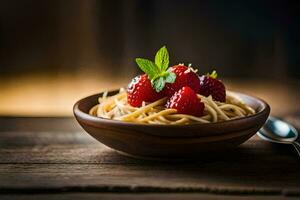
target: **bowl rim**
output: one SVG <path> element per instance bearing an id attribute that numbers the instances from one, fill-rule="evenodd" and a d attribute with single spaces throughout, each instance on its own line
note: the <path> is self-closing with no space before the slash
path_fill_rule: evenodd
<path id="1" fill-rule="evenodd" d="M 162 127 L 166 128 L 177 127 L 192 127 L 207 126 L 211 126 L 224 125 L 236 122 L 239 122 L 251 119 L 251 118 L 255 118 L 266 113 L 269 115 L 271 109 L 268 103 L 262 99 L 255 96 L 250 95 L 243 93 L 242 93 L 229 90 L 227 91 L 235 94 L 239 96 L 243 96 L 254 99 L 254 100 L 259 102 L 259 104 L 263 105 L 263 108 L 258 112 L 252 115 L 247 116 L 226 121 L 217 122 L 205 123 L 196 123 L 183 125 L 173 124 L 145 124 L 141 123 L 131 122 L 120 121 L 112 119 L 108 119 L 100 117 L 93 116 L 79 109 L 79 105 L 84 102 L 95 96 L 100 96 L 104 93 L 103 92 L 90 95 L 79 100 L 74 104 L 73 109 L 73 113 L 76 118 L 79 117 L 87 121 L 92 121 L 92 122 L 109 124 L 114 125 L 136 127 L 142 127 L 146 126 L 153 127 Z M 107 94 L 112 93 L 119 91 L 117 90 L 111 90 L 107 92 L 109 93 Z"/>

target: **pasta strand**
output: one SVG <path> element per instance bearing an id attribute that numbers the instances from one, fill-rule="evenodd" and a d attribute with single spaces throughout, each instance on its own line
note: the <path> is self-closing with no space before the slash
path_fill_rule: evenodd
<path id="1" fill-rule="evenodd" d="M 164 106 L 167 100 L 166 97 L 158 100 L 149 104 L 143 103 L 142 107 L 136 108 L 128 104 L 126 91 L 121 89 L 118 94 L 111 96 L 107 96 L 107 93 L 103 93 L 103 96 L 98 99 L 99 104 L 94 106 L 90 109 L 89 114 L 95 116 L 110 119 L 132 122 L 154 124 L 173 124 L 180 125 L 198 123 L 205 123 L 225 121 L 232 119 L 243 117 L 254 114 L 255 110 L 243 102 L 238 96 L 234 95 L 229 91 L 226 98 L 226 102 L 218 102 L 213 100 L 211 96 L 207 97 L 197 94 L 199 100 L 205 104 L 204 115 L 200 117 L 177 113 L 177 109 L 166 109 Z"/>

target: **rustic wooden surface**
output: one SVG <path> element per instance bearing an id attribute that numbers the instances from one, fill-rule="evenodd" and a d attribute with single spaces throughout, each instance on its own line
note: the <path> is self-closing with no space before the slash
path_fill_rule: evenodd
<path id="1" fill-rule="evenodd" d="M 283 199 L 300 199 L 300 161 L 297 157 L 293 148 L 288 145 L 273 145 L 261 140 L 255 136 L 232 152 L 227 152 L 216 157 L 210 157 L 200 158 L 196 161 L 175 162 L 171 163 L 136 160 L 119 154 L 94 140 L 79 127 L 73 118 L 24 118 L 0 117 L 0 199 L 83 199 L 88 197 L 92 199 L 220 199 Z"/>

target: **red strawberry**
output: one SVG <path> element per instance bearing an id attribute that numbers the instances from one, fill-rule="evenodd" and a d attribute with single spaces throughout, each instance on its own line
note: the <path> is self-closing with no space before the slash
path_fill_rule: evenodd
<path id="1" fill-rule="evenodd" d="M 143 101 L 148 102 L 152 102 L 157 100 L 162 97 L 161 93 L 157 93 L 153 88 L 151 84 L 151 82 L 146 74 L 142 74 L 144 75 L 140 75 L 134 78 L 128 86 L 127 93 L 127 99 L 128 103 L 132 106 L 137 107 L 141 106 Z"/>
<path id="2" fill-rule="evenodd" d="M 176 74 L 176 79 L 174 83 L 166 83 L 164 91 L 167 96 L 171 97 L 174 93 L 180 89 L 185 86 L 189 86 L 191 88 L 197 93 L 199 92 L 200 88 L 199 76 L 193 71 L 192 70 L 192 69 L 182 65 L 176 65 L 171 68 L 170 71 Z"/>
<path id="3" fill-rule="evenodd" d="M 185 114 L 187 114 L 197 116 L 201 116 L 203 115 L 204 107 L 204 103 L 203 103 L 198 99 L 196 94 L 190 87 L 186 86 L 187 87 L 183 87 L 172 96 L 168 101 L 166 105 L 167 108 L 171 108 L 176 109 L 178 113 Z"/>
<path id="4" fill-rule="evenodd" d="M 224 102 L 226 101 L 226 90 L 224 85 L 221 81 L 217 79 L 217 75 L 216 71 L 214 71 L 209 75 L 204 75 L 200 77 L 200 86 L 201 84 L 200 90 L 200 94 L 207 96 L 211 95 L 213 99 L 217 101 Z"/>

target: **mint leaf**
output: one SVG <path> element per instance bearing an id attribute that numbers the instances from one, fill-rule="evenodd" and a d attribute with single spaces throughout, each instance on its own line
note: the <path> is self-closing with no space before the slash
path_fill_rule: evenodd
<path id="1" fill-rule="evenodd" d="M 162 91 L 165 85 L 165 82 L 164 77 L 160 77 L 156 79 L 152 82 L 152 85 L 156 92 L 158 92 Z"/>
<path id="2" fill-rule="evenodd" d="M 169 54 L 167 50 L 166 46 L 163 46 L 163 47 L 159 49 L 155 56 L 155 63 L 159 68 L 161 72 L 166 71 L 169 65 Z"/>
<path id="3" fill-rule="evenodd" d="M 176 74 L 168 70 L 167 71 L 169 64 L 169 54 L 165 45 L 163 47 L 159 49 L 155 56 L 155 61 L 153 62 L 147 59 L 140 58 L 136 58 L 136 62 L 142 71 L 146 73 L 151 81 L 152 86 L 155 91 L 158 92 L 162 91 L 164 88 L 166 83 L 174 83 L 176 79 Z"/>
<path id="4" fill-rule="evenodd" d="M 156 64 L 151 61 L 147 59 L 140 58 L 136 58 L 135 60 L 137 64 L 143 72 L 145 72 L 151 80 L 155 78 L 160 72 L 160 70 Z"/>
<path id="5" fill-rule="evenodd" d="M 174 83 L 176 79 L 176 74 L 172 72 L 169 72 L 167 76 L 165 76 L 165 82 L 168 83 Z"/>

